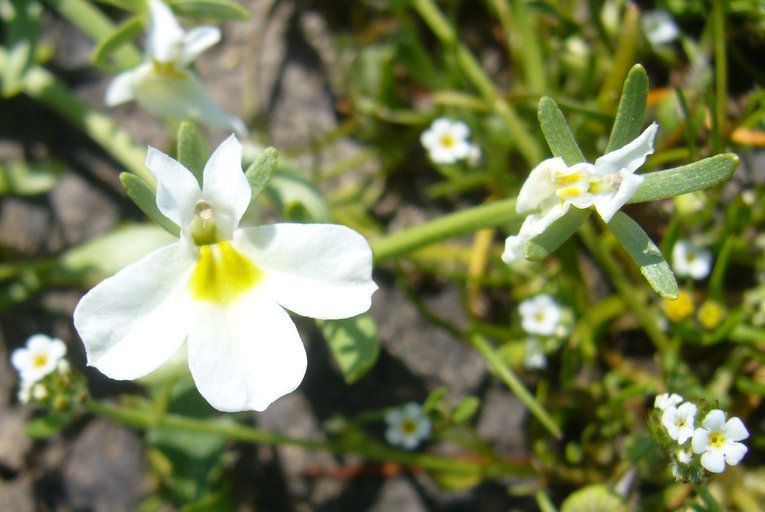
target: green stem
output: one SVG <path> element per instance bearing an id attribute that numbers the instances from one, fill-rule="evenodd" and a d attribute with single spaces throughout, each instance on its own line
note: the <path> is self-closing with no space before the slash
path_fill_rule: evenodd
<path id="1" fill-rule="evenodd" d="M 720 505 L 717 501 L 712 495 L 706 485 L 700 484 L 697 485 L 693 485 L 694 490 L 698 496 L 702 498 L 709 512 L 726 512 L 725 508 Z"/>
<path id="2" fill-rule="evenodd" d="M 540 95 L 547 91 L 545 65 L 546 61 L 543 56 L 541 45 L 536 33 L 535 20 L 527 9 L 526 0 L 491 0 L 490 4 L 496 13 L 506 37 L 508 49 L 513 57 L 521 62 L 526 82 L 532 91 Z"/>
<path id="3" fill-rule="evenodd" d="M 713 0 L 713 14 L 715 65 L 716 105 L 716 115 L 721 138 L 725 136 L 727 127 L 727 67 L 726 36 L 725 27 L 726 23 L 725 0 Z"/>
<path id="4" fill-rule="evenodd" d="M 484 228 L 496 227 L 506 224 L 519 217 L 515 210 L 515 199 L 507 199 L 475 207 L 442 217 L 429 222 L 381 237 L 371 242 L 375 263 L 406 255 L 425 246 L 454 237 L 472 233 Z"/>
<path id="5" fill-rule="evenodd" d="M 530 164 L 535 164 L 542 159 L 542 152 L 537 141 L 529 135 L 529 131 L 514 109 L 499 93 L 491 80 L 467 47 L 459 41 L 456 31 L 450 24 L 433 0 L 412 0 L 413 6 L 445 47 L 455 49 L 457 60 L 462 70 L 472 82 L 484 98 L 504 120 L 512 137 L 517 143 L 518 149 Z"/>
<path id="6" fill-rule="evenodd" d="M 508 387 L 524 404 L 537 419 L 558 439 L 562 439 L 562 433 L 560 429 L 544 408 L 526 388 L 512 370 L 498 354 L 492 345 L 482 336 L 476 334 L 470 335 L 470 343 L 483 355 L 490 367 L 501 379 Z"/>
<path id="7" fill-rule="evenodd" d="M 545 491 L 541 490 L 536 493 L 536 499 L 540 512 L 558 512 L 556 508 Z"/>
<path id="8" fill-rule="evenodd" d="M 135 428 L 144 429 L 159 427 L 172 430 L 201 433 L 220 436 L 230 440 L 256 444 L 297 446 L 313 450 L 325 450 L 340 454 L 353 453 L 372 460 L 393 462 L 410 467 L 415 467 L 429 470 L 484 477 L 500 474 L 530 475 L 535 473 L 526 465 L 503 462 L 492 465 L 484 461 L 450 458 L 423 453 L 415 453 L 396 449 L 366 441 L 362 443 L 350 445 L 340 442 L 291 437 L 274 433 L 237 423 L 220 421 L 216 419 L 200 419 L 171 414 L 158 415 L 153 413 L 92 400 L 86 404 L 86 410 L 92 414 L 109 418 L 118 422 Z"/>

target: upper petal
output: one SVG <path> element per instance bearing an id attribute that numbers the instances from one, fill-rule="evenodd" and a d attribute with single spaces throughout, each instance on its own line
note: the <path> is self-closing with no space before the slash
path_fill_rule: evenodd
<path id="1" fill-rule="evenodd" d="M 157 249 L 138 261 L 126 267 L 91 290 L 81 299 L 74 312 L 74 324 L 85 345 L 89 365 L 94 366 L 109 377 L 116 379 L 134 379 L 149 373 L 169 358 L 184 341 L 193 310 L 188 289 L 188 280 L 194 264 L 194 258 L 182 240 L 168 246 Z"/>
<path id="2" fill-rule="evenodd" d="M 593 196 L 593 202 L 599 214 L 605 222 L 609 222 L 618 210 L 633 196 L 644 180 L 643 176 L 635 174 L 624 172 L 621 183 L 615 194 L 601 194 Z"/>
<path id="3" fill-rule="evenodd" d="M 159 0 L 149 0 L 149 25 L 147 37 L 147 50 L 150 56 L 154 59 L 161 62 L 173 62 L 178 60 L 181 55 L 184 35 L 184 32 L 174 15 L 171 9 L 163 2 Z"/>
<path id="4" fill-rule="evenodd" d="M 210 26 L 200 26 L 190 30 L 183 36 L 183 50 L 180 62 L 180 66 L 186 66 L 195 60 L 197 56 L 207 49 L 219 42 L 221 38 L 221 32 L 218 27 Z"/>
<path id="5" fill-rule="evenodd" d="M 703 427 L 711 432 L 717 431 L 721 431 L 725 422 L 725 412 L 719 409 L 714 409 L 707 414 L 703 421 Z"/>
<path id="6" fill-rule="evenodd" d="M 257 290 L 238 301 L 225 307 L 208 304 L 202 304 L 189 335 L 188 347 L 190 369 L 200 393 L 215 408 L 222 411 L 265 410 L 273 401 L 295 389 L 300 383 L 305 373 L 307 362 L 305 351 L 294 324 L 285 311 Z"/>
<path id="7" fill-rule="evenodd" d="M 137 68 L 121 72 L 113 78 L 106 91 L 104 100 L 106 105 L 110 107 L 118 105 L 134 99 L 133 81 L 137 71 L 141 71 Z"/>
<path id="8" fill-rule="evenodd" d="M 201 191 L 196 179 L 190 171 L 174 159 L 154 148 L 149 147 L 146 160 L 146 166 L 157 181 L 157 193 L 156 197 L 157 205 L 161 212 L 185 231 L 190 225 L 193 218 L 195 206 L 201 197 Z"/>
<path id="9" fill-rule="evenodd" d="M 249 204 L 251 193 L 251 189 L 242 169 L 242 146 L 233 134 L 218 146 L 211 156 L 204 169 L 202 195 L 219 213 L 224 212 L 234 224 L 230 226 L 228 237 L 232 234 L 240 219 Z"/>
<path id="10" fill-rule="evenodd" d="M 645 161 L 646 157 L 654 151 L 654 142 L 658 128 L 658 124 L 654 122 L 647 128 L 635 139 L 621 148 L 610 152 L 597 159 L 595 163 L 595 171 L 599 174 L 610 174 L 615 173 L 623 169 L 633 172 L 639 168 Z"/>
<path id="11" fill-rule="evenodd" d="M 371 294 L 378 288 L 372 280 L 372 253 L 368 243 L 360 234 L 345 226 L 328 224 L 295 224 L 283 223 L 237 230 L 234 241 L 238 248 L 250 257 L 266 274 L 261 285 L 273 299 L 284 307 L 301 315 L 317 318 L 332 319 L 352 317 L 368 310 L 371 304 Z"/>

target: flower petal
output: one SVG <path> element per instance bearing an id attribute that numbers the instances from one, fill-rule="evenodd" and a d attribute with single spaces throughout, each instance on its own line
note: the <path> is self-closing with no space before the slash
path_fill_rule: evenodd
<path id="1" fill-rule="evenodd" d="M 126 267 L 91 290 L 81 299 L 74 312 L 74 324 L 85 345 L 89 365 L 94 366 L 112 379 L 133 379 L 146 375 L 168 359 L 182 344 L 188 331 L 189 319 L 193 312 L 188 286 L 188 280 L 194 264 L 194 258 L 183 240 L 171 245 L 157 249 L 138 261 Z"/>
<path id="2" fill-rule="evenodd" d="M 632 173 L 636 170 L 645 162 L 647 155 L 654 153 L 654 142 L 658 128 L 658 124 L 654 122 L 647 128 L 635 139 L 621 148 L 610 152 L 597 159 L 595 163 L 595 172 L 604 175 L 616 173 L 623 169 Z"/>
<path id="3" fill-rule="evenodd" d="M 721 450 L 717 449 L 710 449 L 703 454 L 701 458 L 701 465 L 713 473 L 722 473 L 725 469 L 725 459 Z"/>
<path id="4" fill-rule="evenodd" d="M 201 190 L 196 179 L 190 171 L 177 161 L 155 148 L 149 147 L 146 160 L 146 166 L 157 181 L 157 193 L 156 197 L 157 205 L 161 212 L 183 229 L 187 229 L 193 218 L 195 206 L 201 197 Z"/>
<path id="5" fill-rule="evenodd" d="M 725 453 L 725 459 L 728 464 L 733 465 L 737 465 L 743 458 L 749 449 L 743 444 L 736 442 L 726 444 L 724 449 Z"/>
<path id="6" fill-rule="evenodd" d="M 223 213 L 230 219 L 230 229 L 223 228 L 227 238 L 231 236 L 245 210 L 249 204 L 251 193 L 251 189 L 242 169 L 242 146 L 234 135 L 231 135 L 218 146 L 209 159 L 204 169 L 202 196 L 214 206 L 217 216 Z"/>
<path id="7" fill-rule="evenodd" d="M 250 257 L 265 274 L 264 281 L 258 286 L 267 289 L 267 294 L 284 307 L 300 315 L 325 319 L 332 319 L 352 317 L 368 310 L 371 303 L 371 294 L 378 288 L 371 278 L 372 264 L 372 252 L 366 240 L 360 234 L 344 226 L 328 224 L 297 224 L 284 223 L 251 228 L 239 229 L 235 235 L 234 244 L 241 251 Z"/>
<path id="8" fill-rule="evenodd" d="M 218 43 L 221 39 L 221 32 L 218 27 L 210 26 L 200 26 L 190 30 L 183 36 L 183 49 L 181 58 L 179 62 L 181 66 L 186 66 L 193 62 L 195 58 L 207 49 Z"/>
<path id="9" fill-rule="evenodd" d="M 714 409 L 707 414 L 702 423 L 703 427 L 711 432 L 716 431 L 721 431 L 725 422 L 725 412 L 719 409 Z"/>
<path id="10" fill-rule="evenodd" d="M 160 0 L 149 0 L 149 25 L 147 37 L 147 52 L 154 59 L 161 62 L 173 62 L 178 60 L 182 47 L 184 32 L 174 15 L 170 7 Z"/>
<path id="11" fill-rule="evenodd" d="M 300 383 L 305 373 L 307 363 L 306 354 L 296 328 L 286 311 L 257 290 L 237 302 L 226 307 L 203 304 L 190 332 L 188 344 L 190 369 L 200 393 L 215 408 L 222 411 L 265 410 L 272 402 L 295 389 Z"/>
<path id="12" fill-rule="evenodd" d="M 565 202 L 562 206 L 559 202 L 552 207 L 540 213 L 529 214 L 524 221 L 517 235 L 507 237 L 505 244 L 505 249 L 502 255 L 502 259 L 505 263 L 510 264 L 520 260 L 524 257 L 525 244 L 534 237 L 540 234 L 556 220 L 564 215 L 568 210 L 570 205 Z"/>
<path id="13" fill-rule="evenodd" d="M 709 447 L 710 431 L 702 428 L 697 428 L 694 432 L 692 438 L 692 448 L 694 452 L 698 454 L 706 451 Z"/>
<path id="14" fill-rule="evenodd" d="M 135 96 L 133 88 L 133 82 L 137 72 L 140 74 L 140 68 L 146 64 L 142 64 L 137 68 L 124 71 L 118 74 L 113 78 L 106 91 L 104 100 L 106 105 L 110 107 L 116 106 L 129 101 L 133 100 Z"/>
<path id="15" fill-rule="evenodd" d="M 742 421 L 738 417 L 734 417 L 727 421 L 727 422 L 723 428 L 723 433 L 726 439 L 729 439 L 733 441 L 740 441 L 749 438 L 749 433 Z"/>
<path id="16" fill-rule="evenodd" d="M 622 178 L 621 184 L 615 194 L 598 194 L 593 197 L 593 202 L 598 213 L 605 222 L 609 222 L 618 210 L 625 205 L 638 189 L 644 180 L 643 176 L 628 172 L 620 171 Z"/>
<path id="17" fill-rule="evenodd" d="M 568 168 L 562 158 L 554 157 L 543 161 L 532 170 L 520 190 L 516 203 L 516 212 L 522 213 L 536 209 L 544 199 L 548 197 L 554 193 L 556 189 L 553 179 L 554 174 L 559 171 L 564 171 Z"/>

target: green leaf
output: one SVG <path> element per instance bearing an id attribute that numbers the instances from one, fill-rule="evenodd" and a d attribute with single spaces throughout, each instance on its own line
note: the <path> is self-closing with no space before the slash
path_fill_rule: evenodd
<path id="1" fill-rule="evenodd" d="M 456 405 L 452 414 L 452 421 L 455 423 L 463 423 L 469 421 L 477 412 L 481 403 L 477 397 L 473 396 L 467 396 Z"/>
<path id="2" fill-rule="evenodd" d="M 6 52 L 6 61 L 0 72 L 0 80 L 3 96 L 10 97 L 22 91 L 25 74 L 34 60 L 40 28 L 40 17 L 42 13 L 42 8 L 39 2 L 27 0 L 5 0 L 0 7 L 0 19 L 3 25 L 4 45 Z"/>
<path id="3" fill-rule="evenodd" d="M 155 192 L 139 177 L 132 173 L 124 172 L 120 174 L 120 180 L 126 190 L 127 194 L 146 215 L 168 232 L 176 236 L 180 236 L 180 230 L 178 226 L 164 215 L 159 209 L 156 204 Z"/>
<path id="4" fill-rule="evenodd" d="M 235 3 L 223 0 L 175 0 L 170 4 L 175 12 L 181 15 L 188 16 L 194 18 L 211 18 L 217 20 L 248 20 L 250 16 L 249 10 Z"/>
<path id="5" fill-rule="evenodd" d="M 526 259 L 533 260 L 540 260 L 546 257 L 557 249 L 564 242 L 573 235 L 589 216 L 593 210 L 589 209 L 582 209 L 571 207 L 568 212 L 554 222 L 542 233 L 528 241 L 524 250 L 524 255 Z"/>
<path id="6" fill-rule="evenodd" d="M 553 155 L 557 157 L 561 157 L 568 166 L 571 166 L 586 160 L 568 125 L 563 114 L 556 103 L 552 98 L 545 96 L 540 99 L 538 109 L 538 117 L 544 135 Z"/>
<path id="7" fill-rule="evenodd" d="M 69 424 L 73 418 L 71 414 L 67 413 L 52 413 L 46 416 L 34 419 L 28 422 L 24 430 L 25 434 L 29 437 L 35 439 L 45 439 L 57 433 Z"/>
<path id="8" fill-rule="evenodd" d="M 201 188 L 203 184 L 203 172 L 208 156 L 208 152 L 203 138 L 196 125 L 190 122 L 182 122 L 179 128 L 177 136 L 177 151 L 178 161 L 184 166 L 192 172 Z"/>
<path id="9" fill-rule="evenodd" d="M 63 171 L 62 165 L 30 166 L 24 163 L 12 163 L 9 165 L 4 165 L 0 166 L 0 196 L 7 195 L 35 195 L 44 193 L 50 190 L 54 187 Z"/>
<path id="10" fill-rule="evenodd" d="M 655 291 L 664 298 L 671 299 L 677 298 L 679 292 L 677 282 L 674 275 L 659 249 L 637 223 L 621 211 L 618 211 L 607 225 L 640 268 L 641 272 Z"/>
<path id="11" fill-rule="evenodd" d="M 271 179 L 277 166 L 278 156 L 278 152 L 274 147 L 270 147 L 263 150 L 247 169 L 245 173 L 251 188 L 251 194 L 250 205 L 262 194 Z"/>
<path id="12" fill-rule="evenodd" d="M 567 497 L 561 507 L 561 512 L 631 512 L 623 498 L 607 487 L 603 485 L 591 485 L 578 490 Z"/>
<path id="13" fill-rule="evenodd" d="M 352 318 L 337 320 L 318 320 L 317 322 L 343 374 L 346 383 L 351 384 L 357 381 L 373 367 L 379 355 L 379 343 L 376 324 L 370 315 L 363 314 Z"/>
<path id="14" fill-rule="evenodd" d="M 606 153 L 619 149 L 639 136 L 641 132 L 644 119 L 649 85 L 646 71 L 640 64 L 636 64 L 630 71 L 625 81 L 623 91 L 615 120 L 607 147 Z"/>
<path id="15" fill-rule="evenodd" d="M 99 41 L 91 56 L 91 61 L 96 67 L 105 68 L 108 66 L 108 58 L 124 45 L 130 42 L 143 32 L 143 16 L 140 15 L 131 17 L 119 25 L 109 34 Z"/>
<path id="16" fill-rule="evenodd" d="M 94 0 L 97 2 L 117 7 L 134 12 L 140 12 L 145 9 L 145 0 Z"/>
<path id="17" fill-rule="evenodd" d="M 448 392 L 448 388 L 444 386 L 441 386 L 432 391 L 423 404 L 423 411 L 429 415 L 436 411 L 440 412 L 443 411 L 443 401 Z"/>
<path id="18" fill-rule="evenodd" d="M 283 172 L 286 168 L 280 167 L 280 172 L 273 174 L 267 189 L 267 194 L 285 214 L 292 215 L 292 219 L 299 218 L 305 222 L 326 222 L 330 220 L 329 207 L 323 194 L 309 181 L 289 171 Z"/>
<path id="19" fill-rule="evenodd" d="M 644 180 L 633 196 L 629 199 L 628 203 L 637 203 L 664 199 L 714 186 L 728 179 L 738 166 L 739 158 L 735 153 L 724 153 L 689 164 L 669 169 L 643 174 Z"/>

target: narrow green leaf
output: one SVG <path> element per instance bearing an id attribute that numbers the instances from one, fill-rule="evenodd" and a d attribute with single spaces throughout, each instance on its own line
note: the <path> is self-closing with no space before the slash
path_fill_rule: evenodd
<path id="1" fill-rule="evenodd" d="M 177 237 L 180 233 L 179 227 L 164 215 L 157 207 L 155 193 L 141 178 L 131 173 L 125 172 L 120 174 L 120 180 L 125 188 L 128 195 L 145 214 L 168 232 Z"/>
<path id="2" fill-rule="evenodd" d="M 188 122 L 182 122 L 179 128 L 177 136 L 177 151 L 178 161 L 184 166 L 192 172 L 201 188 L 203 183 L 203 172 L 208 156 L 208 152 L 203 138 L 195 124 Z"/>
<path id="3" fill-rule="evenodd" d="M 561 506 L 561 512 L 629 512 L 630 509 L 624 499 L 606 486 L 601 484 L 587 486 L 580 489 L 568 496 Z"/>
<path id="4" fill-rule="evenodd" d="M 134 39 L 143 31 L 143 16 L 133 16 L 118 26 L 109 34 L 99 41 L 91 56 L 91 61 L 95 66 L 103 68 L 107 67 L 109 57 L 120 48 Z"/>
<path id="5" fill-rule="evenodd" d="M 170 3 L 174 11 L 181 15 L 197 18 L 211 18 L 217 20 L 249 20 L 250 14 L 247 9 L 236 3 L 223 0 L 176 0 Z"/>
<path id="6" fill-rule="evenodd" d="M 561 157 L 569 167 L 586 160 L 572 132 L 556 102 L 550 97 L 545 96 L 540 99 L 538 109 L 538 117 L 544 135 L 553 155 L 557 157 Z"/>
<path id="7" fill-rule="evenodd" d="M 55 434 L 68 425 L 72 419 L 72 415 L 67 413 L 52 413 L 46 416 L 34 419 L 28 422 L 24 429 L 24 433 L 29 437 L 35 439 L 45 439 Z"/>
<path id="8" fill-rule="evenodd" d="M 481 403 L 477 397 L 473 396 L 467 396 L 456 405 L 452 414 L 452 421 L 455 423 L 464 423 L 468 421 L 477 413 Z"/>
<path id="9" fill-rule="evenodd" d="M 379 343 L 376 324 L 370 315 L 363 314 L 352 318 L 337 320 L 318 320 L 317 322 L 342 372 L 346 383 L 351 384 L 357 381 L 373 367 L 379 355 Z"/>
<path id="10" fill-rule="evenodd" d="M 139 12 L 144 10 L 145 0 L 94 0 L 97 2 L 118 7 L 127 10 L 134 12 Z"/>
<path id="11" fill-rule="evenodd" d="M 326 222 L 330 220 L 330 211 L 325 197 L 314 184 L 302 177 L 293 173 L 292 169 L 280 167 L 280 172 L 273 175 L 267 189 L 267 194 L 285 214 L 293 215 L 293 220 L 298 216 L 305 222 Z"/>
<path id="12" fill-rule="evenodd" d="M 30 165 L 20 162 L 7 165 L 0 165 L 0 196 L 9 195 L 33 195 L 45 193 L 52 189 L 56 184 L 60 176 L 63 172 L 63 166 L 58 164 L 38 165 L 40 164 Z"/>
<path id="13" fill-rule="evenodd" d="M 739 158 L 736 154 L 730 153 L 716 155 L 690 164 L 669 169 L 643 174 L 644 180 L 640 187 L 627 203 L 637 203 L 664 199 L 714 186 L 728 179 L 738 166 Z"/>
<path id="14" fill-rule="evenodd" d="M 275 148 L 269 147 L 262 151 L 245 172 L 247 179 L 251 187 L 252 193 L 250 203 L 254 202 L 266 188 L 277 166 L 278 152 Z"/>
<path id="15" fill-rule="evenodd" d="M 664 298 L 671 299 L 677 298 L 679 292 L 677 282 L 674 275 L 659 249 L 637 223 L 621 211 L 618 211 L 607 225 L 640 268 L 641 272 L 655 291 Z"/>
<path id="16" fill-rule="evenodd" d="M 606 150 L 607 153 L 622 147 L 636 138 L 641 132 L 644 119 L 649 85 L 647 73 L 640 64 L 636 64 L 630 71 L 625 81 L 623 90 L 615 121 L 612 130 Z"/>
<path id="17" fill-rule="evenodd" d="M 524 255 L 526 259 L 533 260 L 540 260 L 546 257 L 553 252 L 571 236 L 573 235 L 589 216 L 591 213 L 591 209 L 582 209 L 571 207 L 566 214 L 552 223 L 544 232 L 528 241 L 524 250 Z"/>
<path id="18" fill-rule="evenodd" d="M 436 411 L 441 412 L 443 411 L 443 401 L 448 393 L 448 388 L 444 386 L 441 386 L 432 391 L 423 403 L 423 410 L 426 414 L 430 414 Z"/>

